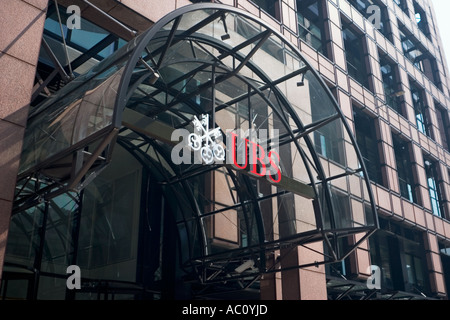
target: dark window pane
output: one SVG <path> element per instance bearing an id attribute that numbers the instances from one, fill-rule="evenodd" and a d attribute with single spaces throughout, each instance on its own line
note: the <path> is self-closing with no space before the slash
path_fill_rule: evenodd
<path id="1" fill-rule="evenodd" d="M 412 163 L 410 159 L 410 155 L 408 143 L 405 142 L 395 136 L 393 136 L 394 151 L 396 159 L 397 171 L 401 196 L 409 200 L 409 201 L 417 203 L 417 200 L 415 192 L 415 187 L 412 168 Z"/>
<path id="2" fill-rule="evenodd" d="M 320 52 L 326 55 L 326 47 L 324 41 L 324 37 L 322 7 L 322 1 L 313 1 L 310 0 L 306 1 L 297 1 L 297 11 L 298 21 L 299 35 L 301 39 L 310 45 L 315 49 Z"/>
<path id="3" fill-rule="evenodd" d="M 415 110 L 416 124 L 419 131 L 428 136 L 430 136 L 429 126 L 430 126 L 428 119 L 426 107 L 422 89 L 411 83 L 411 92 L 414 110 Z"/>
<path id="4" fill-rule="evenodd" d="M 253 2 L 257 5 L 263 10 L 269 14 L 273 17 L 277 19 L 279 19 L 279 7 L 278 9 L 279 4 L 278 1 L 274 0 L 252 0 L 252 2 Z"/>
<path id="5" fill-rule="evenodd" d="M 429 39 L 430 37 L 430 33 L 427 19 L 425 11 L 419 6 L 417 2 L 414 2 L 415 19 L 418 27 Z"/>
<path id="6" fill-rule="evenodd" d="M 401 106 L 399 100 L 399 96 L 405 92 L 403 92 L 398 90 L 398 82 L 396 70 L 397 66 L 384 58 L 380 58 L 380 66 L 382 75 L 384 92 L 385 94 L 386 104 L 394 110 L 401 114 L 402 114 Z"/>
<path id="7" fill-rule="evenodd" d="M 378 149 L 378 144 L 376 138 L 376 131 L 374 119 L 371 118 L 358 109 L 359 108 L 353 107 L 354 112 L 355 134 L 358 146 L 360 150 L 367 169 L 370 180 L 379 184 L 383 184 L 381 170 L 380 159 Z"/>
<path id="8" fill-rule="evenodd" d="M 364 46 L 363 41 L 364 37 L 356 32 L 343 22 L 343 35 L 345 50 L 347 65 L 347 70 L 350 76 L 367 88 L 369 87 L 368 80 L 368 73 L 366 67 L 365 59 L 363 50 Z"/>
<path id="9" fill-rule="evenodd" d="M 444 108 L 437 104 L 436 105 L 436 113 L 438 124 L 438 128 L 440 133 L 442 145 L 447 151 L 450 151 L 450 129 L 449 112 Z"/>

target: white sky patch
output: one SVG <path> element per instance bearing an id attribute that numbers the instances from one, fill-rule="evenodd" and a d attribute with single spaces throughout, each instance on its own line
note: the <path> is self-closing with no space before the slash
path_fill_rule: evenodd
<path id="1" fill-rule="evenodd" d="M 450 68 L 450 8 L 450 0 L 432 0 L 433 5 L 435 12 L 437 21 L 435 21 L 439 30 L 441 38 L 443 44 L 443 48 L 447 62 L 447 63 Z"/>

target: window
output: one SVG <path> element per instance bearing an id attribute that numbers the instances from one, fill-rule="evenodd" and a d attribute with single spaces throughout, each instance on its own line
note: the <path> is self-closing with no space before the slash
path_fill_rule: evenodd
<path id="1" fill-rule="evenodd" d="M 394 3 L 401 8 L 403 12 L 404 12 L 409 16 L 408 8 L 407 5 L 407 1 L 405 0 L 394 0 Z"/>
<path id="2" fill-rule="evenodd" d="M 439 104 L 435 102 L 436 113 L 438 125 L 438 129 L 440 133 L 442 144 L 442 145 L 446 150 L 450 152 L 450 129 L 449 112 L 443 107 Z"/>
<path id="3" fill-rule="evenodd" d="M 368 19 L 374 24 L 375 28 L 379 30 L 389 41 L 393 42 L 389 21 L 388 15 L 387 8 L 381 1 L 373 0 L 350 0 L 350 3 L 360 12 L 362 16 Z M 372 16 L 376 17 L 375 21 L 370 20 Z M 379 11 L 373 11 L 374 6 L 376 6 L 377 10 L 379 9 Z M 379 14 L 379 20 L 377 20 L 378 16 L 375 16 Z"/>
<path id="4" fill-rule="evenodd" d="M 279 6 L 279 1 L 269 0 L 252 0 L 253 4 L 254 3 L 267 13 L 276 19 L 279 20 L 280 13 Z"/>
<path id="5" fill-rule="evenodd" d="M 398 238 L 394 235 L 381 229 L 372 236 L 369 239 L 371 262 L 373 265 L 377 265 L 382 271 L 381 278 L 381 288 L 389 290 L 404 290 L 404 284 L 403 280 L 400 249 L 399 247 Z M 379 219 L 381 225 L 385 220 Z"/>
<path id="6" fill-rule="evenodd" d="M 427 116 L 427 112 L 426 108 L 423 94 L 423 90 L 410 81 L 410 85 L 413 104 L 413 109 L 414 107 L 417 128 L 419 131 L 428 136 L 430 136 L 430 124 Z"/>
<path id="7" fill-rule="evenodd" d="M 408 228 L 401 227 L 402 232 L 399 238 L 401 245 L 404 264 L 404 268 L 405 272 L 404 276 L 405 284 L 405 290 L 411 292 L 421 293 L 426 295 L 429 294 L 429 282 L 428 271 L 425 254 L 424 247 L 423 237 L 422 233 Z"/>
<path id="8" fill-rule="evenodd" d="M 430 286 L 427 268 L 427 262 L 424 249 L 423 236 L 421 232 L 406 228 L 392 221 L 380 217 L 380 230 L 371 237 L 369 239 L 371 261 L 373 265 L 379 266 L 381 270 L 381 288 L 385 290 L 404 291 L 416 294 L 422 294 L 426 296 L 430 294 Z"/>
<path id="9" fill-rule="evenodd" d="M 414 1 L 414 4 L 415 18 L 418 28 L 423 32 L 425 36 L 430 39 L 430 33 L 427 20 L 426 14 L 424 10 Z"/>
<path id="10" fill-rule="evenodd" d="M 347 68 L 349 75 L 361 84 L 367 88 L 369 88 L 368 77 L 368 71 L 366 67 L 364 52 L 365 45 L 364 40 L 364 35 L 358 33 L 347 23 L 343 22 L 343 35 L 345 51 L 346 56 Z"/>
<path id="11" fill-rule="evenodd" d="M 439 186 L 437 170 L 436 166 L 436 162 L 433 161 L 424 157 L 425 161 L 425 167 L 427 182 L 431 203 L 431 207 L 433 214 L 437 216 L 442 217 L 443 212 L 441 199 L 442 199 Z"/>
<path id="12" fill-rule="evenodd" d="M 421 63 L 421 59 L 423 55 L 423 53 L 420 49 L 415 40 L 415 39 L 410 36 L 409 36 L 401 30 L 399 30 L 401 41 L 403 52 L 406 58 L 417 67 L 417 68 L 423 72 L 423 64 Z"/>
<path id="13" fill-rule="evenodd" d="M 404 91 L 398 90 L 399 86 L 398 85 L 397 67 L 396 64 L 390 61 L 386 58 L 380 55 L 380 65 L 382 77 L 386 103 L 389 107 L 401 114 L 402 114 L 401 106 L 399 100 L 399 99 L 404 93 Z"/>
<path id="14" fill-rule="evenodd" d="M 376 135 L 375 120 L 370 117 L 353 105 L 353 113 L 355 128 L 355 135 L 357 143 L 362 155 L 370 180 L 381 185 L 383 184 L 378 146 Z"/>
<path id="15" fill-rule="evenodd" d="M 397 136 L 393 134 L 393 144 L 396 162 L 397 170 L 400 192 L 401 196 L 405 198 L 411 202 L 417 203 L 417 196 L 416 198 L 414 179 L 412 166 L 412 162 L 410 156 L 409 144 L 401 139 Z"/>
<path id="16" fill-rule="evenodd" d="M 301 1 L 297 0 L 297 9 L 298 23 L 299 35 L 301 39 L 310 45 L 315 49 L 325 55 L 326 55 L 326 48 L 324 36 L 324 32 L 323 27 L 324 23 L 322 11 L 323 9 L 321 0 L 313 0 Z"/>
<path id="17" fill-rule="evenodd" d="M 403 52 L 406 58 L 417 68 L 424 73 L 424 75 L 438 87 L 438 89 L 442 90 L 442 84 L 440 78 L 439 72 L 437 66 L 436 60 L 420 43 L 399 21 L 399 30 Z"/>

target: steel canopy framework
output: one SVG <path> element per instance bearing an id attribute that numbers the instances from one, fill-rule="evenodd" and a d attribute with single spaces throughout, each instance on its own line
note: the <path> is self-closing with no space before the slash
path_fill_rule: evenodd
<path id="1" fill-rule="evenodd" d="M 27 129 L 15 205 L 15 214 L 64 192 L 82 191 L 111 160 L 113 146 L 118 143 L 154 172 L 174 215 L 179 237 L 180 262 L 186 273 L 195 275 L 191 280 L 203 283 L 218 283 L 235 280 L 248 287 L 263 274 L 327 263 L 342 261 L 379 228 L 376 209 L 367 172 L 356 142 L 338 105 L 324 81 L 298 50 L 277 31 L 257 18 L 239 9 L 219 4 L 195 4 L 173 11 L 86 74 L 74 80 L 53 97 L 46 100 L 31 113 Z M 274 185 L 223 164 L 174 164 L 171 159 L 172 149 L 177 142 L 172 140 L 173 130 L 183 128 L 193 132 L 192 119 L 203 114 L 210 114 L 211 125 L 226 129 L 241 129 L 256 133 L 262 130 L 278 130 L 279 136 L 266 137 L 267 147 L 280 153 L 280 167 L 285 183 Z M 309 249 L 322 258 L 287 266 L 274 253 L 300 246 Z M 220 226 L 232 231 L 237 236 L 218 235 Z M 323 250 L 314 245 L 323 242 Z M 248 267 L 241 270 L 240 266 L 249 262 Z"/>

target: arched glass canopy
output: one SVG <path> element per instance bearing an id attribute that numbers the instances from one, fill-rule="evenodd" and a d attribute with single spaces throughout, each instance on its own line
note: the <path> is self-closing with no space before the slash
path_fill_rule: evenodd
<path id="1" fill-rule="evenodd" d="M 301 53 L 278 32 L 257 18 L 236 8 L 214 4 L 197 4 L 184 7 L 165 16 L 150 29 L 84 75 L 71 82 L 56 95 L 37 107 L 29 117 L 19 180 L 24 184 L 41 179 L 43 187 L 33 193 L 17 194 L 15 210 L 29 206 L 38 198 L 47 198 L 61 192 L 82 190 L 110 160 L 112 147 L 117 142 L 153 171 L 154 182 L 161 185 L 177 226 L 181 265 L 205 282 L 239 279 L 287 269 L 341 261 L 378 228 L 376 209 L 366 170 L 354 138 L 338 105 L 327 86 Z M 278 180 L 255 175 L 224 162 L 175 163 L 173 156 L 179 141 L 175 129 L 185 129 L 192 134 L 195 130 L 193 120 L 208 114 L 211 128 L 220 127 L 224 138 L 227 130 L 243 130 L 239 141 L 264 145 L 266 156 L 272 151 L 277 154 Z M 276 252 L 299 246 L 312 250 L 314 260 L 300 259 L 299 264 L 289 265 L 276 259 Z M 230 154 L 230 140 L 224 139 L 218 143 Z M 319 241 L 323 249 L 316 246 Z"/>

